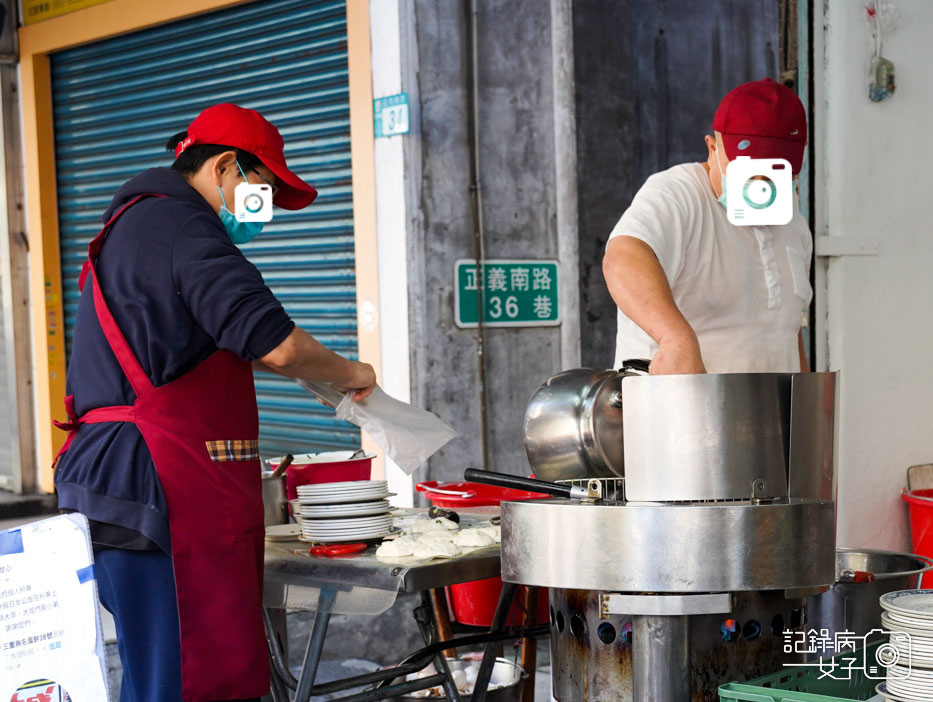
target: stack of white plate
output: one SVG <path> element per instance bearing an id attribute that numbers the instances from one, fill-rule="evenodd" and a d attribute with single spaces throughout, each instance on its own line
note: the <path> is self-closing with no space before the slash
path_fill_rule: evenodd
<path id="1" fill-rule="evenodd" d="M 933 701 L 933 590 L 903 590 L 883 594 L 880 599 L 882 610 L 881 621 L 883 628 L 891 633 L 888 642 L 878 648 L 876 656 L 881 664 L 887 668 L 886 681 L 878 686 L 878 692 L 890 700 L 897 702 L 904 700 L 917 701 Z"/>
<path id="2" fill-rule="evenodd" d="M 323 543 L 348 542 L 380 538 L 392 532 L 392 518 L 389 512 L 391 508 L 387 498 L 395 494 L 388 491 L 387 482 L 383 480 L 369 480 L 305 485 L 297 487 L 302 540 Z"/>

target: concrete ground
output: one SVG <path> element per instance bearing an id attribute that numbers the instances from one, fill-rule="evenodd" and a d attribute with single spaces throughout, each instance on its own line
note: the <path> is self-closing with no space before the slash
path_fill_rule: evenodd
<path id="1" fill-rule="evenodd" d="M 317 681 L 323 682 L 375 670 L 379 667 L 398 663 L 400 658 L 424 645 L 411 611 L 421 602 L 417 595 L 400 594 L 394 606 L 385 613 L 375 616 L 334 615 L 331 620 Z M 105 652 L 112 701 L 119 700 L 120 682 L 122 671 L 116 644 L 116 634 L 112 616 L 102 606 L 100 610 L 105 642 Z M 289 665 L 294 673 L 298 672 L 314 616 L 311 612 L 292 612 L 288 618 L 289 640 Z M 538 661 L 534 699 L 522 702 L 546 702 L 551 699 L 548 640 L 539 639 Z M 7 512 L 0 511 L 0 531 L 52 516 L 48 514 L 31 514 L 10 517 Z M 508 646 L 504 652 L 505 657 L 513 658 L 514 654 Z M 316 697 L 314 701 L 332 699 L 336 697 Z"/>

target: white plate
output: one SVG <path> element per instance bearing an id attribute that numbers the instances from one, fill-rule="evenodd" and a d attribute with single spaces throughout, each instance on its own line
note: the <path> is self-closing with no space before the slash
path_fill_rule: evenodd
<path id="1" fill-rule="evenodd" d="M 288 541 L 297 539 L 301 531 L 300 526 L 296 524 L 286 524 L 282 525 L 274 525 L 265 527 L 265 539 L 271 541 Z"/>
<path id="2" fill-rule="evenodd" d="M 311 498 L 303 497 L 299 499 L 301 505 L 329 505 L 371 502 L 388 498 L 396 495 L 396 493 L 386 492 L 380 492 L 369 495 L 362 495 L 352 494 L 345 496 L 328 496 Z"/>
<path id="3" fill-rule="evenodd" d="M 308 509 L 313 509 L 317 511 L 336 510 L 344 510 L 349 508 L 349 505 L 344 504 L 342 505 L 310 505 Z M 389 501 L 384 499 L 379 503 L 384 505 L 386 508 L 390 508 Z M 367 500 L 363 502 L 369 507 L 373 506 L 374 501 L 370 500 Z M 301 510 L 301 503 L 296 500 L 296 508 Z"/>
<path id="4" fill-rule="evenodd" d="M 902 631 L 909 634 L 912 637 L 916 637 L 921 639 L 923 643 L 929 643 L 933 638 L 933 629 L 924 628 L 905 624 L 891 620 L 887 612 L 882 612 L 881 617 L 882 626 L 886 631 L 893 632 L 898 632 Z"/>
<path id="5" fill-rule="evenodd" d="M 876 691 L 886 699 L 892 702 L 927 702 L 924 700 L 918 701 L 916 697 L 904 697 L 894 694 L 888 690 L 887 682 L 883 682 L 876 686 Z"/>
<path id="6" fill-rule="evenodd" d="M 387 500 L 375 501 L 356 504 L 352 503 L 343 505 L 310 505 L 300 508 L 299 515 L 304 518 L 309 519 L 331 517 L 374 515 L 388 512 L 391 508 Z"/>
<path id="7" fill-rule="evenodd" d="M 909 642 L 891 642 L 894 647 L 903 654 L 909 653 L 915 658 L 918 656 L 933 657 L 933 649 L 932 649 L 925 645 L 917 644 L 915 639 L 912 638 Z M 929 667 L 925 665 L 922 667 Z"/>
<path id="8" fill-rule="evenodd" d="M 917 616 L 907 615 L 897 611 L 888 611 L 884 613 L 890 621 L 915 627 L 921 629 L 929 629 L 933 637 L 933 619 L 929 619 Z"/>
<path id="9" fill-rule="evenodd" d="M 343 530 L 312 530 L 302 529 L 300 534 L 307 537 L 324 536 L 351 536 L 360 533 L 372 531 L 389 531 L 392 527 L 391 523 L 386 525 L 372 525 L 355 529 Z"/>
<path id="10" fill-rule="evenodd" d="M 905 661 L 900 661 L 888 668 L 888 680 L 902 681 L 926 687 L 930 687 L 933 691 L 933 671 L 927 670 L 920 668 L 915 669 L 907 665 Z"/>
<path id="11" fill-rule="evenodd" d="M 392 521 L 392 515 L 385 511 L 377 515 L 342 517 L 336 517 L 316 518 L 306 517 L 304 521 L 317 526 L 351 526 L 379 521 Z"/>
<path id="12" fill-rule="evenodd" d="M 306 534 L 330 534 L 343 533 L 382 528 L 389 528 L 392 526 L 391 522 L 368 524 L 346 529 L 336 528 L 318 528 L 310 527 L 304 522 L 301 529 L 301 533 Z"/>
<path id="13" fill-rule="evenodd" d="M 385 518 L 374 518 L 363 520 L 349 519 L 343 524 L 321 524 L 316 520 L 303 519 L 302 524 L 302 529 L 313 529 L 317 531 L 326 531 L 356 529 L 362 527 L 379 526 L 393 523 L 390 516 Z"/>
<path id="14" fill-rule="evenodd" d="M 880 603 L 883 609 L 909 616 L 927 619 L 933 624 L 933 590 L 927 589 L 923 590 L 903 590 L 886 593 L 880 597 Z"/>
<path id="15" fill-rule="evenodd" d="M 387 487 L 387 481 L 383 480 L 359 480 L 355 481 L 351 481 L 320 483 L 305 484 L 297 487 L 296 490 L 300 492 L 329 492 L 334 491 L 359 489 L 365 487 Z"/>
<path id="16" fill-rule="evenodd" d="M 885 681 L 887 685 L 888 694 L 903 696 L 915 701 L 919 699 L 933 700 L 933 685 L 925 684 L 918 684 L 910 678 L 908 679 L 889 679 Z"/>
<path id="17" fill-rule="evenodd" d="M 892 640 L 891 643 L 896 649 L 903 653 L 909 653 L 915 658 L 919 656 L 933 657 L 933 649 L 926 645 L 918 644 L 913 638 L 908 642 L 897 642 Z"/>
<path id="18" fill-rule="evenodd" d="M 376 529 L 392 528 L 392 523 L 369 524 L 345 529 L 317 529 L 307 526 L 305 522 L 302 526 L 301 533 L 306 534 L 312 533 L 317 534 L 327 534 L 346 533 L 371 530 Z"/>
<path id="19" fill-rule="evenodd" d="M 318 497 L 324 495 L 329 495 L 374 492 L 384 491 L 389 488 L 385 485 L 367 485 L 354 488 L 350 488 L 330 490 L 302 490 L 300 485 L 296 490 L 298 496 Z"/>
<path id="20" fill-rule="evenodd" d="M 356 451 L 354 450 L 317 453 L 294 454 L 292 465 L 297 466 L 311 465 L 316 463 L 339 462 L 348 461 Z M 284 460 L 284 456 L 266 459 L 266 464 L 274 469 Z M 359 457 L 359 459 L 370 458 L 374 456 L 371 453 Z"/>
<path id="21" fill-rule="evenodd" d="M 903 679 L 901 678 L 888 678 L 884 681 L 888 684 L 888 692 L 892 694 L 908 697 L 915 700 L 919 697 L 927 699 L 933 699 L 933 685 L 916 681 L 912 678 Z"/>
<path id="22" fill-rule="evenodd" d="M 331 536 L 323 537 L 308 537 L 303 535 L 299 537 L 299 541 L 311 543 L 332 543 L 349 542 L 369 540 L 376 540 L 393 533 L 393 530 L 385 530 L 381 531 L 375 531 L 364 533 L 359 533 L 349 536 L 343 536 L 335 537 Z"/>

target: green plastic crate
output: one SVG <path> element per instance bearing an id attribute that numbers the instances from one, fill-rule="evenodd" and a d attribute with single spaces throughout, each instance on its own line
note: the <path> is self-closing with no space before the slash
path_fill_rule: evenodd
<path id="1" fill-rule="evenodd" d="M 852 670 L 850 680 L 836 680 L 826 677 L 820 678 L 820 668 L 807 666 L 789 668 L 743 683 L 730 683 L 720 686 L 718 690 L 720 701 L 763 702 L 844 702 L 851 700 L 867 700 L 876 695 L 875 688 L 881 680 L 868 678 L 864 671 Z M 869 660 L 874 660 L 874 651 L 883 641 L 868 645 L 866 652 Z M 835 654 L 834 659 L 853 656 L 852 651 Z"/>

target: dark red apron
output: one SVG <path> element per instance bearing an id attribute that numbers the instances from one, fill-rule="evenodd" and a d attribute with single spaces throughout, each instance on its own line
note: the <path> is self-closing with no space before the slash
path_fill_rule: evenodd
<path id="1" fill-rule="evenodd" d="M 104 299 L 95 271 L 95 260 L 114 221 L 146 194 L 129 202 L 112 217 L 89 246 L 89 257 L 79 283 L 82 287 L 90 272 L 96 313 L 105 336 L 137 397 L 134 405 L 97 408 L 76 419 L 72 396 L 65 399 L 70 423 L 58 425 L 70 431 L 63 453 L 81 424 L 118 421 L 136 423 L 151 454 L 167 502 L 180 629 L 183 699 L 188 702 L 259 697 L 269 690 L 269 670 L 261 611 L 264 535 L 259 457 L 242 460 L 219 460 L 238 456 L 209 451 L 208 443 L 258 440 L 257 404 L 251 364 L 228 351 L 218 350 L 194 369 L 166 385 L 154 387 L 116 323 Z"/>

